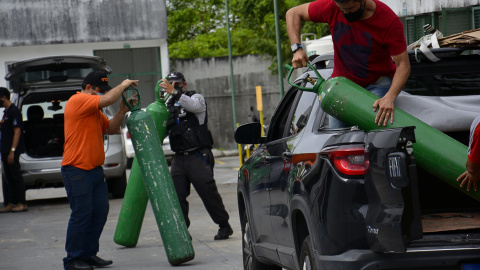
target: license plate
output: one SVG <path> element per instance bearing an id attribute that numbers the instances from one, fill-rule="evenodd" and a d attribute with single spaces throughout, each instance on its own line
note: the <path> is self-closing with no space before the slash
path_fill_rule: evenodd
<path id="1" fill-rule="evenodd" d="M 476 263 L 474 264 L 462 264 L 462 270 L 480 270 L 480 263 Z"/>

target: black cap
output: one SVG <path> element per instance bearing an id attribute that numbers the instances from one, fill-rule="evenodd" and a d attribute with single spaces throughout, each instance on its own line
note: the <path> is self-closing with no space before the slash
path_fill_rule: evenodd
<path id="1" fill-rule="evenodd" d="M 99 88 L 105 92 L 113 88 L 108 85 L 108 78 L 106 73 L 101 71 L 92 71 L 85 77 L 83 83 L 84 85 L 88 84 L 99 87 Z"/>
<path id="2" fill-rule="evenodd" d="M 184 76 L 182 73 L 178 72 L 173 72 L 168 75 L 168 81 L 171 82 L 183 82 L 185 81 Z"/>

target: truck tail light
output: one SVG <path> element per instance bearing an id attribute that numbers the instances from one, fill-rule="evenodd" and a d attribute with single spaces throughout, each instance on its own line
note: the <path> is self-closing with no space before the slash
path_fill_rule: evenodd
<path id="1" fill-rule="evenodd" d="M 335 148 L 324 151 L 322 153 L 327 155 L 332 163 L 338 171 L 346 175 L 364 175 L 369 165 L 368 159 L 366 159 L 366 155 L 364 147 L 360 146 L 340 146 Z"/>

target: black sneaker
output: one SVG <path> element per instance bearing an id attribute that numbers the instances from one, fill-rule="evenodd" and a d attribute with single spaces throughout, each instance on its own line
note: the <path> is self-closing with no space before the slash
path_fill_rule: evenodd
<path id="1" fill-rule="evenodd" d="M 220 227 L 218 231 L 217 235 L 215 235 L 214 240 L 224 240 L 229 238 L 229 236 L 233 234 L 233 231 L 230 225 L 226 226 L 228 227 Z"/>

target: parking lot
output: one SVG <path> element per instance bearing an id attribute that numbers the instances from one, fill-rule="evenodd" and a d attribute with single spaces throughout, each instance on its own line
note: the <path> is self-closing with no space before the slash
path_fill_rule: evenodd
<path id="1" fill-rule="evenodd" d="M 64 247 L 67 224 L 70 211 L 68 201 L 63 188 L 39 190 L 27 190 L 27 196 L 28 212 L 20 213 L 8 213 L 0 215 L 0 269 L 63 269 L 62 259 L 65 255 Z M 197 194 L 193 190 L 189 199 L 190 205 L 190 218 L 192 223 L 189 229 L 195 253 L 195 259 L 179 267 L 186 269 L 243 269 L 242 262 L 241 233 L 237 207 L 236 184 L 238 165 L 238 156 L 228 156 L 216 158 L 215 177 L 226 208 L 230 216 L 230 220 L 234 233 L 229 240 L 218 241 L 212 240 L 218 229 L 210 218 Z M 157 225 L 150 205 L 148 206 L 137 246 L 133 248 L 125 248 L 114 243 L 113 238 L 123 199 L 110 199 L 110 212 L 100 242 L 100 257 L 113 260 L 112 269 L 167 269 L 172 267 L 168 262 Z M 4 198 L 0 196 L 1 202 Z"/>

